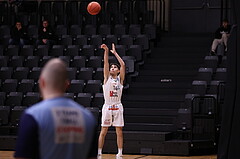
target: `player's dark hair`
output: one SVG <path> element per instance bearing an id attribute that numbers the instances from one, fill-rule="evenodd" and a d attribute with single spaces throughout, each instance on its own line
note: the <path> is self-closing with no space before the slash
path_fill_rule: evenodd
<path id="1" fill-rule="evenodd" d="M 116 63 L 112 63 L 109 65 L 109 70 L 113 64 L 114 65 L 117 66 L 120 71 L 120 65 Z"/>

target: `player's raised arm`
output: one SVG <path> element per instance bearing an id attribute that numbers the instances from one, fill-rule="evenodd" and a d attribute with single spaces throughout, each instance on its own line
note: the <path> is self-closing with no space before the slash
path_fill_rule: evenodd
<path id="1" fill-rule="evenodd" d="M 108 45 L 103 44 L 102 43 L 101 48 L 104 49 L 104 71 L 103 69 L 104 73 L 103 71 L 104 75 L 104 85 L 106 83 L 109 76 L 109 63 L 108 58 L 109 54 L 109 50 L 107 46 Z"/>
<path id="2" fill-rule="evenodd" d="M 120 57 L 116 51 L 114 42 L 112 45 L 112 50 L 110 50 L 115 56 L 120 64 L 121 68 L 120 66 L 120 77 L 121 83 L 123 86 L 123 84 L 125 77 L 125 64 L 121 57 Z"/>

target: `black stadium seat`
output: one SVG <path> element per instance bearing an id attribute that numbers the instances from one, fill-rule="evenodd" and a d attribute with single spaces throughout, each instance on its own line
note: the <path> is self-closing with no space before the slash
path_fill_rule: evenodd
<path id="1" fill-rule="evenodd" d="M 93 79 L 93 68 L 91 67 L 84 67 L 80 69 L 78 75 L 77 74 L 77 79 L 84 80 L 86 81 L 89 80 Z"/>
<path id="2" fill-rule="evenodd" d="M 104 100 L 103 93 L 96 93 L 92 101 L 92 107 L 99 107 L 99 108 L 103 106 L 104 102 Z"/>
<path id="3" fill-rule="evenodd" d="M 90 39 L 89 45 L 90 43 L 90 45 L 94 45 L 96 49 L 97 48 L 101 48 L 100 47 L 103 42 L 102 41 L 102 36 L 100 35 L 92 35 Z"/>
<path id="4" fill-rule="evenodd" d="M 5 52 L 6 56 L 18 56 L 19 48 L 19 46 L 17 45 L 8 45 L 7 50 L 6 54 Z"/>
<path id="5" fill-rule="evenodd" d="M 124 34 L 126 35 L 123 35 L 121 36 L 119 41 L 118 44 L 121 45 L 125 45 L 127 49 L 128 49 L 130 45 L 133 45 L 133 40 L 132 36 L 128 35 Z"/>
<path id="6" fill-rule="evenodd" d="M 0 126 L 5 125 L 6 125 L 10 122 L 9 121 L 10 107 L 11 106 L 0 106 Z"/>
<path id="7" fill-rule="evenodd" d="M 24 58 L 23 56 L 11 56 L 13 57 L 9 59 L 9 61 L 8 66 L 13 67 L 22 67 L 23 66 Z"/>
<path id="8" fill-rule="evenodd" d="M 13 126 L 18 126 L 19 124 L 20 118 L 22 114 L 27 107 L 23 106 L 14 106 L 11 111 L 10 118 L 10 124 Z"/>
<path id="9" fill-rule="evenodd" d="M 67 56 L 78 56 L 79 46 L 77 45 L 68 45 L 66 49 L 65 54 Z"/>
<path id="10" fill-rule="evenodd" d="M 68 67 L 67 70 L 69 80 L 73 80 L 76 79 L 77 69 L 76 67 Z"/>
<path id="11" fill-rule="evenodd" d="M 84 80 L 77 80 L 73 79 L 75 80 L 71 80 L 70 85 L 67 91 L 71 93 L 82 93 L 84 88 L 85 82 L 84 84 Z"/>
<path id="12" fill-rule="evenodd" d="M 21 49 L 19 55 L 22 56 L 33 56 L 34 48 L 34 46 L 32 45 L 24 45 Z"/>
<path id="13" fill-rule="evenodd" d="M 202 96 L 206 94 L 207 86 L 207 81 L 194 80 L 192 83 L 192 92 L 190 93 L 198 94 Z"/>
<path id="14" fill-rule="evenodd" d="M 60 38 L 63 36 L 61 35 L 67 35 L 67 27 L 64 25 L 57 25 L 56 27 L 56 31 L 55 31 L 57 36 Z"/>
<path id="15" fill-rule="evenodd" d="M 8 106 L 20 106 L 22 101 L 23 95 L 23 93 L 21 92 L 10 92 L 7 98 L 5 103 L 7 107 Z"/>
<path id="16" fill-rule="evenodd" d="M 85 107 L 90 107 L 91 105 L 92 97 L 91 93 L 78 93 L 77 97 L 76 98 L 76 102 L 84 106 Z"/>
<path id="17" fill-rule="evenodd" d="M 126 25 L 121 24 L 117 24 L 115 25 L 114 26 L 113 31 L 113 35 L 116 35 L 117 37 L 121 37 L 121 36 L 126 34 Z"/>
<path id="18" fill-rule="evenodd" d="M 63 54 L 64 50 L 64 45 L 53 45 L 51 51 L 49 53 L 50 56 L 63 56 L 64 52 Z"/>
<path id="19" fill-rule="evenodd" d="M 82 56 L 86 56 L 88 59 L 90 56 L 94 56 L 94 45 L 83 45 L 82 50 L 81 48 L 80 55 Z"/>
<path id="20" fill-rule="evenodd" d="M 0 79 L 4 80 L 7 79 L 11 79 L 12 74 L 13 72 L 13 68 L 11 67 L 1 67 L 0 70 Z"/>
<path id="21" fill-rule="evenodd" d="M 35 104 L 40 101 L 40 94 L 37 92 L 27 92 L 26 95 L 25 94 L 22 101 L 22 105 L 25 106 L 29 107 L 30 106 L 34 104 Z"/>
<path id="22" fill-rule="evenodd" d="M 0 106 L 3 106 L 5 102 L 6 96 L 6 92 L 0 92 Z"/>
<path id="23" fill-rule="evenodd" d="M 78 67 L 76 68 L 86 67 L 86 56 L 74 56 L 73 59 L 70 64 L 71 67 Z"/>
<path id="24" fill-rule="evenodd" d="M 5 35 L 10 35 L 10 27 L 7 25 L 1 25 L 0 28 L 0 37 L 3 37 Z"/>
<path id="25" fill-rule="evenodd" d="M 98 35 L 99 33 L 102 37 L 106 37 L 106 36 L 111 34 L 111 26 L 106 24 L 101 24 L 98 29 Z"/>
<path id="26" fill-rule="evenodd" d="M 34 79 L 36 82 L 38 80 L 41 72 L 41 67 L 33 67 L 29 72 L 28 78 L 30 79 Z"/>
<path id="27" fill-rule="evenodd" d="M 96 35 L 97 31 L 96 27 L 95 26 L 95 25 L 94 25 L 89 24 L 85 25 L 83 29 L 84 29 L 84 33 L 83 31 L 84 35 L 87 35 L 89 37 L 93 35 Z"/>
<path id="28" fill-rule="evenodd" d="M 29 68 L 27 67 L 17 67 L 13 73 L 12 76 L 13 79 L 22 80 L 23 79 L 27 79 L 29 71 Z"/>
<path id="29" fill-rule="evenodd" d="M 71 25 L 70 28 L 69 34 L 74 37 L 78 36 L 76 35 L 81 35 L 81 27 L 78 25 Z"/>
<path id="30" fill-rule="evenodd" d="M 79 46 L 87 45 L 88 41 L 87 43 L 87 36 L 85 35 L 77 35 L 76 39 L 73 40 L 73 45 L 81 45 Z"/>
<path id="31" fill-rule="evenodd" d="M 73 100 L 74 100 L 75 96 L 74 97 L 74 93 L 70 93 L 66 92 L 68 93 L 64 93 L 64 97 L 69 98 Z"/>
<path id="32" fill-rule="evenodd" d="M 9 58 L 8 56 L 0 56 L 0 67 L 7 67 Z"/>
<path id="33" fill-rule="evenodd" d="M 86 86 L 84 90 L 84 91 L 88 93 L 93 93 L 91 94 L 96 93 L 100 93 L 102 84 L 102 81 L 100 80 L 88 80 L 86 84 Z"/>
<path id="34" fill-rule="evenodd" d="M 144 34 L 140 34 L 136 36 L 134 43 L 136 45 L 141 45 L 143 50 L 145 51 L 149 51 L 150 47 L 149 43 L 149 39 L 148 39 L 147 35 Z"/>
<path id="35" fill-rule="evenodd" d="M 204 66 L 202 67 L 211 68 L 213 69 L 213 72 L 215 72 L 218 66 L 218 57 L 216 56 L 205 56 L 204 61 Z"/>
<path id="36" fill-rule="evenodd" d="M 120 57 L 122 57 L 126 55 L 126 50 L 129 49 L 125 47 L 129 47 L 128 46 L 120 44 L 121 45 L 115 45 L 115 48 Z"/>
<path id="37" fill-rule="evenodd" d="M 29 25 L 27 30 L 28 34 L 28 36 L 30 37 L 30 41 L 32 39 L 37 39 L 38 35 L 38 26 L 36 25 Z"/>
<path id="38" fill-rule="evenodd" d="M 115 46 L 118 42 L 118 40 L 116 35 L 107 35 L 104 42 L 105 42 L 106 45 L 110 48 L 112 48 L 112 45 L 114 42 Z"/>
<path id="39" fill-rule="evenodd" d="M 227 68 L 217 68 L 215 76 L 215 80 L 219 80 L 226 81 L 227 77 Z"/>
<path id="40" fill-rule="evenodd" d="M 100 56 L 90 56 L 89 60 L 88 61 L 87 67 L 94 67 L 92 68 L 102 67 L 102 57 Z"/>
<path id="41" fill-rule="evenodd" d="M 18 83 L 19 82 L 15 79 L 6 79 L 4 82 L 3 80 L 2 91 L 7 92 L 16 92 Z"/>
<path id="42" fill-rule="evenodd" d="M 101 80 L 102 82 L 104 77 L 103 72 L 103 68 L 102 67 L 100 68 L 96 68 L 96 70 L 93 78 L 96 80 Z"/>
<path id="43" fill-rule="evenodd" d="M 68 46 L 68 45 L 72 45 L 72 36 L 68 35 L 62 35 L 62 36 L 59 42 L 57 42 L 61 45 Z"/>
<path id="44" fill-rule="evenodd" d="M 32 79 L 22 79 L 19 84 L 17 90 L 17 92 L 24 92 L 22 93 L 32 92 L 34 87 L 34 80 Z"/>
<path id="45" fill-rule="evenodd" d="M 129 25 L 128 34 L 135 38 L 137 35 L 141 34 L 141 25 L 137 24 L 131 24 Z"/>
<path id="46" fill-rule="evenodd" d="M 49 49 L 47 45 L 38 45 L 36 49 L 36 55 L 39 56 L 47 56 L 48 54 L 48 49 Z"/>
<path id="47" fill-rule="evenodd" d="M 207 81 L 207 84 L 209 84 L 212 79 L 213 71 L 213 69 L 211 68 L 207 68 L 201 67 L 200 69 L 199 67 L 198 73 L 197 80 L 202 80 Z"/>
<path id="48" fill-rule="evenodd" d="M 27 56 L 25 59 L 24 63 L 24 67 L 30 67 L 28 68 L 37 67 L 39 66 L 40 57 L 38 56 Z"/>
<path id="49" fill-rule="evenodd" d="M 130 56 L 134 56 L 137 62 L 139 62 L 143 60 L 142 48 L 141 45 L 130 45 L 128 50 L 128 54 L 126 55 Z"/>

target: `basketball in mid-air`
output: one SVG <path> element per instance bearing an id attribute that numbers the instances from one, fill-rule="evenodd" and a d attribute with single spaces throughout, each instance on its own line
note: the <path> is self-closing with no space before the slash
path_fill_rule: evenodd
<path id="1" fill-rule="evenodd" d="M 96 15 L 100 12 L 101 8 L 101 5 L 97 2 L 96 2 L 92 1 L 94 2 L 90 2 L 87 7 L 87 9 L 88 13 L 92 15 Z"/>

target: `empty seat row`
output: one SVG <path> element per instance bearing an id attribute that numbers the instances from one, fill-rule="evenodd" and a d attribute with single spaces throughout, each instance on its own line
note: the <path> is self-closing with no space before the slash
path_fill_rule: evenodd
<path id="1" fill-rule="evenodd" d="M 11 67 L 1 67 L 0 70 L 0 78 L 2 82 L 3 82 L 8 79 L 18 80 L 16 81 L 19 82 L 24 79 L 32 79 L 36 82 L 39 78 L 41 71 L 41 67 L 34 67 L 30 69 L 27 67 L 18 67 L 15 69 L 14 69 Z M 75 79 L 82 80 L 86 80 L 84 81 L 91 80 L 103 80 L 103 68 L 97 68 L 95 69 L 91 67 L 84 67 L 80 68 L 72 67 L 68 67 L 67 70 L 68 74 L 68 78 L 71 80 Z M 125 61 L 126 65 L 126 70 L 127 76 L 135 73 L 136 72 L 137 72 L 134 67 L 134 62 L 131 60 L 127 60 Z"/>
<path id="2" fill-rule="evenodd" d="M 12 107 L 17 106 L 24 106 L 28 107 L 42 100 L 40 94 L 37 92 L 25 92 L 27 93 L 19 92 L 10 92 L 8 93 L 4 92 L 0 92 L 0 97 L 1 101 L 0 102 L 0 106 L 8 106 L 12 108 Z M 100 92 L 93 93 L 87 92 L 82 92 L 76 93 L 68 92 L 64 94 L 64 97 L 70 98 L 74 100 L 85 107 L 90 107 L 88 106 L 96 107 L 100 107 L 103 105 L 104 101 L 103 94 Z"/>
<path id="3" fill-rule="evenodd" d="M 12 79 L 22 80 L 23 79 L 33 79 L 36 81 L 37 81 L 41 72 L 41 67 L 34 67 L 31 69 L 30 69 L 26 67 L 18 67 L 15 69 L 14 69 L 11 67 L 1 67 L 0 70 L 0 78 L 1 80 Z M 78 69 L 74 67 L 71 67 L 67 69 L 69 76 L 70 79 L 77 79 L 88 80 L 92 79 L 96 77 L 101 77 L 97 74 L 101 74 L 103 70 L 101 69 L 103 68 L 97 68 L 96 70 L 91 67 L 85 68 L 87 67 L 80 68 Z"/>
<path id="4" fill-rule="evenodd" d="M 33 79 L 23 79 L 19 82 L 15 79 L 7 79 L 2 82 L 2 86 L 0 90 L 0 91 L 8 93 L 11 92 L 20 92 L 24 93 L 29 92 L 37 92 L 39 91 L 38 84 L 36 81 L 35 83 Z M 93 93 L 97 93 L 102 92 L 101 85 L 102 87 L 102 80 L 85 80 L 87 81 L 81 80 L 71 80 L 71 83 L 69 84 L 69 88 L 67 91 L 70 93 L 80 93 L 84 92 Z"/>
<path id="5" fill-rule="evenodd" d="M 88 57 L 93 56 L 103 56 L 104 50 L 99 47 L 94 47 L 94 45 L 85 45 L 81 46 L 77 45 L 69 45 L 65 47 L 64 45 L 54 45 L 51 47 L 46 46 L 48 45 L 39 45 L 35 47 L 32 45 L 25 45 L 21 48 L 17 45 L 8 45 L 8 47 L 4 50 L 3 48 L 1 53 L 0 51 L 0 56 L 84 56 Z M 142 45 L 129 45 L 127 49 L 125 45 L 115 45 L 116 50 L 121 57 L 126 55 L 131 56 L 135 56 L 138 62 L 142 60 L 142 55 L 144 52 L 143 48 L 142 50 Z M 110 44 L 109 48 L 111 49 L 112 46 Z M 113 54 L 109 54 L 110 56 Z"/>
<path id="6" fill-rule="evenodd" d="M 219 80 L 215 80 L 211 81 L 209 85 L 208 86 L 206 81 L 198 81 L 196 80 L 192 82 L 192 84 L 191 93 L 198 94 L 202 96 L 206 94 L 218 94 L 221 90 L 221 86 L 225 84 L 226 82 Z"/>
<path id="7" fill-rule="evenodd" d="M 16 106 L 12 108 L 9 106 L 0 106 L 0 126 L 7 126 L 5 125 L 14 126 L 18 126 L 21 115 L 23 112 L 27 107 L 23 106 Z"/>
<path id="8" fill-rule="evenodd" d="M 227 75 L 227 69 L 225 68 L 216 68 L 216 72 L 213 72 L 213 68 L 205 68 L 201 67 L 200 69 L 199 67 L 198 73 L 196 79 L 196 80 L 205 81 L 208 83 L 206 84 L 210 84 L 211 80 L 219 80 L 226 81 Z"/>
<path id="9" fill-rule="evenodd" d="M 0 106 L 0 128 L 1 130 L 5 128 L 6 129 L 13 129 L 18 127 L 19 126 L 19 122 L 22 114 L 27 108 L 26 106 L 16 106 L 12 107 L 8 106 Z M 87 107 L 85 108 L 92 112 L 96 119 L 96 121 L 99 121 L 99 108 L 97 107 Z M 10 133 L 13 135 L 16 135 L 16 132 L 14 131 Z M 3 131 L 1 131 L 1 133 L 6 133 Z M 8 133 L 7 135 L 9 135 Z"/>
<path id="10" fill-rule="evenodd" d="M 202 67 L 211 68 L 213 69 L 213 73 L 214 71 L 215 73 L 217 68 L 221 68 L 226 67 L 226 64 L 227 58 L 228 57 L 224 56 L 220 59 L 219 57 L 215 56 L 205 56 L 203 65 L 202 66 Z"/>
<path id="11" fill-rule="evenodd" d="M 133 45 L 139 45 L 141 49 L 141 51 L 149 51 L 150 49 L 150 44 L 148 39 L 146 35 L 138 35 L 135 39 L 133 38 L 129 35 L 122 35 L 121 38 L 117 38 L 117 37 L 113 35 L 109 35 L 105 38 L 103 38 L 99 35 L 94 35 L 89 38 L 83 35 L 78 35 L 77 38 L 73 38 L 67 35 L 66 35 L 58 41 L 56 41 L 55 45 L 51 46 L 45 45 L 36 45 L 35 47 L 35 44 L 29 45 L 25 45 L 21 47 L 17 45 L 8 45 L 8 39 L 11 38 L 5 39 L 6 41 L 2 43 L 1 42 L 2 46 L 0 46 L 0 55 L 8 55 L 6 56 L 18 55 L 18 54 L 27 56 L 32 55 L 48 55 L 48 50 L 50 53 L 49 55 L 56 50 L 58 53 L 52 54 L 53 56 L 58 55 L 58 56 L 62 55 L 66 52 L 65 56 L 66 55 L 70 55 L 67 53 L 75 53 L 74 55 L 78 55 L 77 53 L 79 52 L 83 52 L 86 50 L 92 51 L 89 53 L 93 53 L 95 52 L 100 54 L 104 52 L 103 51 L 100 47 L 103 43 L 107 45 L 110 49 L 111 48 L 113 43 L 116 45 L 116 49 L 121 49 L 119 52 L 121 53 L 120 51 L 127 51 Z M 87 52 L 86 55 L 88 55 Z"/>
<path id="12" fill-rule="evenodd" d="M 30 67 L 28 68 L 37 67 L 41 67 L 50 59 L 54 57 L 52 56 L 14 56 L 10 57 L 6 56 L 0 56 L 0 67 L 15 67 L 13 68 L 20 67 Z M 95 68 L 104 66 L 103 65 L 103 57 L 101 56 L 88 56 L 90 57 L 84 56 L 56 56 L 64 61 L 65 61 L 66 65 L 70 67 L 78 67 L 76 68 L 83 67 L 91 67 Z M 140 51 L 136 49 L 133 49 L 127 54 L 132 56 L 122 56 L 122 59 L 125 61 L 129 60 L 133 60 L 133 62 L 138 62 L 143 60 L 141 51 Z M 115 56 L 109 56 L 109 62 L 112 63 L 118 63 L 118 62 Z"/>

